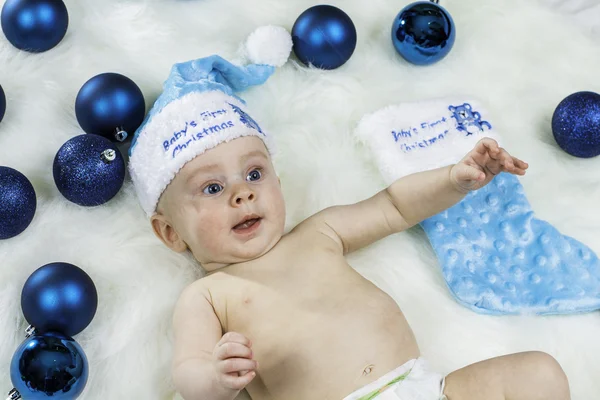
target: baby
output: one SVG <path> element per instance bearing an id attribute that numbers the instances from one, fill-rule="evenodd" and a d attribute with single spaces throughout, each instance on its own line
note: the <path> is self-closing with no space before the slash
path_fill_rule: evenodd
<path id="1" fill-rule="evenodd" d="M 285 234 L 285 205 L 279 180 L 271 159 L 270 138 L 244 110 L 244 105 L 233 93 L 244 88 L 228 86 L 235 82 L 249 83 L 248 71 L 214 59 L 176 65 L 165 87 L 166 95 L 159 99 L 134 140 L 130 167 L 138 195 L 158 238 L 174 252 L 190 251 L 208 274 L 185 289 L 177 303 L 173 320 L 174 348 L 172 375 L 176 388 L 185 400 L 232 400 L 245 388 L 253 400 L 353 400 L 366 399 L 431 400 L 569 400 L 568 378 L 553 357 L 541 352 L 512 354 L 477 363 L 443 376 L 431 370 L 421 355 L 414 335 L 396 301 L 348 265 L 344 255 L 405 229 L 458 203 L 468 192 L 485 186 L 500 172 L 523 175 L 529 165 L 507 153 L 494 139 L 484 138 L 457 164 L 406 176 L 375 195 L 355 204 L 330 207 L 307 218 Z M 189 89 L 203 79 L 209 80 L 200 89 Z"/>

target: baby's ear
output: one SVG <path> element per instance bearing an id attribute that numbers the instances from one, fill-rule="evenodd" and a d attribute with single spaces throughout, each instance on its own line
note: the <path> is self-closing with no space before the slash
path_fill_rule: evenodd
<path id="1" fill-rule="evenodd" d="M 176 252 L 181 253 L 187 250 L 187 245 L 180 236 L 167 218 L 161 214 L 154 214 L 151 218 L 151 224 L 155 234 L 167 247 Z"/>

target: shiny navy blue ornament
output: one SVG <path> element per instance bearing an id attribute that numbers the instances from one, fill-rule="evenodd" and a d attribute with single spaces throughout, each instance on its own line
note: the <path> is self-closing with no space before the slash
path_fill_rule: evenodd
<path id="1" fill-rule="evenodd" d="M 32 273 L 24 284 L 21 295 L 21 306 L 23 314 L 28 323 L 34 327 L 37 332 L 57 331 L 72 337 L 86 328 L 92 320 L 97 310 L 98 299 L 96 287 L 87 273 L 77 266 L 62 262 L 56 262 L 42 266 Z"/>
<path id="2" fill-rule="evenodd" d="M 89 134 L 101 135 L 113 141 L 122 142 L 132 135 L 141 124 L 145 116 L 145 103 L 143 95 L 139 87 L 128 77 L 115 73 L 103 73 L 90 79 L 85 83 L 77 94 L 75 108 L 77 120 L 84 131 Z"/>
<path id="3" fill-rule="evenodd" d="M 0 86 L 0 122 L 1 122 L 4 116 L 6 108 L 6 101 L 5 94 L 3 90 L 2 86 Z"/>
<path id="4" fill-rule="evenodd" d="M 30 181 L 23 174 L 16 170 L 9 167 L 0 166 L 0 240 L 15 237 L 24 231 L 30 224 L 34 217 L 37 205 L 36 193 Z"/>
<path id="5" fill-rule="evenodd" d="M 113 142 L 104 137 L 91 134 L 84 134 L 69 139 L 59 150 L 54 158 L 53 174 L 56 185 L 62 195 L 70 201 L 83 206 L 95 206 L 103 204 L 112 199 L 120 190 L 123 184 L 125 175 L 125 161 Z"/>
<path id="6" fill-rule="evenodd" d="M 582 91 L 570 95 L 561 101 L 555 110 L 552 119 L 552 127 L 553 135 L 557 143 L 564 151 L 573 156 L 583 158 L 590 158 L 600 155 L 600 95 L 596 93 L 587 91 Z"/>
<path id="7" fill-rule="evenodd" d="M 64 37 L 67 31 L 69 21 L 67 9 L 62 0 L 7 0 L 4 5 L 0 16 L 2 29 L 8 41 L 18 49 L 36 53 L 46 51 L 56 46 Z"/>
<path id="8" fill-rule="evenodd" d="M 447 55 L 454 45 L 456 33 L 455 27 L 452 17 L 445 9 L 438 5 L 436 1 L 421 1 L 410 4 L 400 11 L 393 23 L 391 35 L 393 44 L 398 53 L 406 60 L 416 65 L 428 65 L 439 61 Z"/>
<path id="9" fill-rule="evenodd" d="M 88 360 L 82 348 L 73 338 L 58 332 L 48 332 L 41 334 L 37 334 L 26 339 L 18 348 L 14 354 L 10 366 L 10 376 L 14 388 L 9 394 L 8 400 L 16 400 L 22 398 L 26 400 L 73 400 L 80 396 L 86 385 L 89 373 Z"/>
<path id="10" fill-rule="evenodd" d="M 308 9 L 301 14 L 295 22 L 292 30 L 293 50 L 300 61 L 306 65 L 311 64 L 318 68 L 329 70 L 340 67 L 348 61 L 354 52 L 357 42 L 357 33 L 351 18 L 343 11 L 333 6 L 327 5 L 318 5 Z"/>

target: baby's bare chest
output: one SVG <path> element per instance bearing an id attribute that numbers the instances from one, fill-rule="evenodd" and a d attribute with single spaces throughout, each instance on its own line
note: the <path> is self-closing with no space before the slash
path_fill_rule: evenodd
<path id="1" fill-rule="evenodd" d="M 263 269 L 258 268 L 252 273 L 228 276 L 216 284 L 211 291 L 213 298 L 213 305 L 225 332 L 234 331 L 248 335 L 255 343 L 267 343 L 270 349 L 276 348 L 277 342 L 284 346 L 292 340 L 300 341 L 309 341 L 317 335 L 334 334 L 345 329 L 359 329 L 366 324 L 373 326 L 386 323 L 390 318 L 394 318 L 401 314 L 397 304 L 386 294 L 350 267 L 343 256 L 332 254 L 316 254 L 312 253 L 303 258 L 291 260 L 287 264 L 279 266 L 269 266 Z"/>
<path id="2" fill-rule="evenodd" d="M 397 304 L 386 294 L 351 268 L 341 256 L 337 260 L 334 256 L 324 263 L 328 256 L 324 255 L 320 260 L 307 256 L 304 264 L 289 263 L 292 268 L 267 273 L 229 277 L 212 290 L 215 309 L 225 331 L 239 332 L 252 340 L 255 357 L 260 362 L 259 375 L 249 389 L 256 393 L 267 392 L 261 385 L 268 383 L 268 392 L 279 393 L 279 398 L 291 398 L 288 393 L 300 393 L 304 390 L 316 390 L 309 384 L 335 369 L 340 376 L 339 382 L 350 382 L 354 379 L 368 379 L 362 375 L 364 368 L 369 365 L 375 365 L 383 370 L 391 369 L 405 359 L 405 350 L 413 352 L 412 337 L 408 326 Z M 351 388 L 340 387 L 340 393 L 349 392 Z M 390 355 L 383 358 L 374 355 L 386 354 L 391 350 Z"/>

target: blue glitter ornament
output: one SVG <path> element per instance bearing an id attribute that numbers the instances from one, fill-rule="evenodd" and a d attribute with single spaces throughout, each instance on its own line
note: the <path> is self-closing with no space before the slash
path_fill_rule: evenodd
<path id="1" fill-rule="evenodd" d="M 70 201 L 83 206 L 96 206 L 106 203 L 118 193 L 123 185 L 125 174 L 125 163 L 121 154 L 114 144 L 109 140 L 101 136 L 90 134 L 83 134 L 70 139 L 60 148 L 55 157 L 53 167 L 53 174 L 56 185 L 62 195 Z"/>
<path id="2" fill-rule="evenodd" d="M 586 91 L 582 91 L 570 95 L 560 102 L 554 112 L 552 119 L 552 127 L 553 135 L 557 143 L 564 151 L 573 156 L 583 158 L 590 158 L 600 155 L 600 95 L 596 93 Z"/>
<path id="3" fill-rule="evenodd" d="M 10 366 L 10 376 L 14 388 L 9 394 L 9 399 L 41 400 L 50 398 L 56 400 L 74 400 L 81 394 L 86 385 L 89 373 L 88 360 L 82 348 L 73 338 L 57 332 L 48 332 L 43 334 L 36 334 L 26 339 L 18 348 L 14 354 Z"/>
<path id="4" fill-rule="evenodd" d="M 5 94 L 3 90 L 2 86 L 0 86 L 0 122 L 1 122 L 4 116 L 6 108 L 6 101 Z"/>
<path id="5" fill-rule="evenodd" d="M 444 58 L 451 50 L 455 40 L 456 32 L 453 20 L 449 13 L 436 2 L 420 1 L 411 4 L 402 9 L 393 22 L 392 31 L 392 42 L 398 53 L 406 60 L 416 65 L 427 65 L 432 64 Z"/>
<path id="6" fill-rule="evenodd" d="M 298 59 L 306 65 L 311 64 L 318 68 L 329 70 L 338 68 L 349 60 L 355 49 L 357 41 L 357 33 L 351 18 L 344 12 L 338 8 L 328 5 L 318 5 L 308 9 L 301 14 L 295 22 L 292 31 L 293 49 Z"/>
<path id="7" fill-rule="evenodd" d="M 42 266 L 32 273 L 25 283 L 21 295 L 21 307 L 26 320 L 39 332 L 56 331 L 61 332 L 69 336 L 73 336 L 84 330 L 92 320 L 97 310 L 98 299 L 96 287 L 89 275 L 77 266 L 62 262 L 57 262 Z"/>
<path id="8" fill-rule="evenodd" d="M 141 124 L 145 116 L 145 103 L 143 95 L 139 87 L 128 77 L 115 73 L 103 73 L 88 80 L 79 91 L 76 98 L 75 111 L 78 122 L 84 131 L 89 134 L 95 134 L 103 136 L 113 141 L 123 142 L 132 135 Z"/>
<path id="9" fill-rule="evenodd" d="M 56 46 L 64 37 L 67 31 L 69 21 L 67 9 L 62 0 L 7 0 L 4 5 L 0 16 L 2 29 L 9 42 L 19 49 L 36 53 L 46 51 Z"/>
<path id="10" fill-rule="evenodd" d="M 8 239 L 16 236 L 23 232 L 29 225 L 34 217 L 37 205 L 36 193 L 30 181 L 23 174 L 16 170 L 9 167 L 0 166 L 0 239 Z"/>

